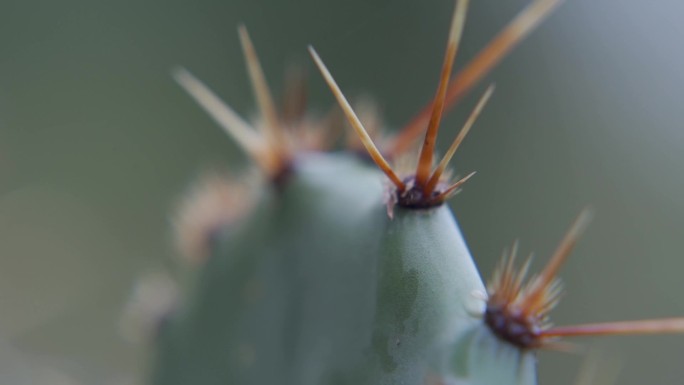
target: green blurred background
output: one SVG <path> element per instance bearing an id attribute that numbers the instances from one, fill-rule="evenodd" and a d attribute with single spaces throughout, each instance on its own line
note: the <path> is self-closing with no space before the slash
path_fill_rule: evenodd
<path id="1" fill-rule="evenodd" d="M 168 71 L 179 63 L 195 73 L 247 117 L 254 108 L 235 28 L 240 21 L 248 25 L 272 87 L 279 92 L 286 66 L 303 63 L 310 73 L 311 109 L 326 110 L 334 101 L 305 54 L 306 43 L 315 45 L 348 96 L 372 95 L 382 107 L 388 127 L 400 127 L 431 97 L 437 79 L 453 1 L 212 1 L 0 1 L 0 382 L 11 384 L 137 384 L 148 354 L 144 346 L 122 340 L 117 321 L 134 281 L 143 274 L 170 265 L 175 257 L 168 216 L 183 191 L 199 170 L 215 166 L 239 169 L 246 164 L 243 154 L 172 81 Z M 457 172 L 479 171 L 452 203 L 483 276 L 488 277 L 503 248 L 520 238 L 523 254 L 536 250 L 538 267 L 551 252 L 574 216 L 587 204 L 596 210 L 596 219 L 562 274 L 569 292 L 553 316 L 557 324 L 684 314 L 683 243 L 684 230 L 684 95 L 683 4 L 677 0 L 646 2 L 635 0 L 569 0 L 488 78 L 497 83 L 497 92 L 455 160 Z M 680 384 L 684 375 L 684 335 L 582 341 L 585 346 L 604 352 L 603 370 L 620 363 L 619 384 Z M 458 64 L 473 56 L 528 0 L 480 0 L 473 1 Z M 541 384 L 571 384 L 583 358 L 577 355 L 545 352 L 540 355 Z M 482 86 L 445 120 L 440 144 L 444 149 L 482 90 Z"/>

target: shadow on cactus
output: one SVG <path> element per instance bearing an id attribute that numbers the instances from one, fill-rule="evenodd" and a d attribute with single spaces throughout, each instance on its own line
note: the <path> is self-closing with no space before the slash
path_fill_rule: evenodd
<path id="1" fill-rule="evenodd" d="M 492 94 L 493 86 L 486 90 L 443 158 L 437 163 L 433 158 L 441 115 L 473 88 L 496 64 L 561 2 L 556 0 L 535 0 L 451 80 L 452 68 L 464 25 L 468 0 L 458 0 L 456 4 L 438 88 L 434 100 L 395 136 L 376 147 L 379 132 L 366 129 L 314 49 L 309 51 L 341 107 L 358 140 L 368 153 L 361 155 L 354 148 L 334 153 L 335 131 L 328 120 L 313 121 L 304 114 L 304 98 L 298 91 L 289 94 L 287 108 L 277 108 L 245 27 L 238 28 L 261 117 L 250 125 L 186 70 L 175 71 L 175 78 L 258 165 L 260 177 L 229 180 L 211 177 L 192 193 L 178 215 L 177 228 L 182 248 L 198 268 L 173 313 L 163 319 L 156 338 L 158 349 L 152 382 L 156 384 L 271 384 L 313 385 L 336 384 L 452 384 L 471 385 L 536 383 L 535 350 L 542 348 L 568 348 L 562 337 L 591 335 L 684 332 L 684 319 L 552 327 L 547 318 L 561 291 L 557 273 L 590 218 L 586 211 L 581 214 L 543 271 L 526 282 L 527 262 L 519 270 L 515 264 L 515 249 L 502 263 L 486 289 L 447 202 L 473 174 L 450 180 L 447 165 Z M 416 168 L 398 169 L 399 158 L 414 155 L 418 158 Z M 418 155 L 408 151 L 420 135 L 425 136 Z"/>

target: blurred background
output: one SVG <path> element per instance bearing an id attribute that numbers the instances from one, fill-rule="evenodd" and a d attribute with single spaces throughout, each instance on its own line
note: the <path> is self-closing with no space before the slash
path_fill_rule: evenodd
<path id="1" fill-rule="evenodd" d="M 169 217 L 182 192 L 199 171 L 211 167 L 239 169 L 247 164 L 238 147 L 172 82 L 169 69 L 182 64 L 206 82 L 237 110 L 249 117 L 255 109 L 235 29 L 240 21 L 248 26 L 273 90 L 280 91 L 286 67 L 298 63 L 308 68 L 312 110 L 325 111 L 334 101 L 305 53 L 306 44 L 313 43 L 349 96 L 371 95 L 379 103 L 389 127 L 400 127 L 431 98 L 437 81 L 453 0 L 313 1 L 91 1 L 0 1 L 0 382 L 10 384 L 133 384 L 145 370 L 148 347 L 122 340 L 117 323 L 133 284 L 140 276 L 172 264 L 174 257 Z M 553 317 L 557 324 L 684 315 L 684 254 L 681 247 L 684 234 L 684 48 L 683 4 L 677 0 L 646 2 L 635 0 L 569 0 L 487 78 L 498 85 L 496 93 L 454 161 L 457 172 L 479 171 L 452 204 L 483 275 L 488 278 L 504 247 L 519 239 L 522 253 L 536 252 L 535 267 L 541 266 L 580 209 L 588 205 L 596 210 L 595 220 L 562 274 L 568 292 Z M 621 365 L 618 384 L 677 384 L 684 378 L 684 335 L 578 340 L 590 350 L 603 351 L 602 372 Z M 457 67 L 471 57 L 529 1 L 473 0 Z M 582 362 L 582 356 L 544 351 L 540 356 L 540 384 L 572 384 Z M 440 143 L 443 151 L 487 84 L 482 84 L 445 119 Z"/>

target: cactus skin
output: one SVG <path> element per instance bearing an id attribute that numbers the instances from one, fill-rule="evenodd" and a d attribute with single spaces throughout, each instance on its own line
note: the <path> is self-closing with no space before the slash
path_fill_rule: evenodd
<path id="1" fill-rule="evenodd" d="M 383 174 L 348 154 L 304 154 L 295 161 L 295 172 L 279 192 L 266 186 L 251 216 L 214 236 L 212 255 L 201 270 L 183 305 L 160 330 L 158 356 L 152 384 L 290 384 L 294 385 L 349 384 L 421 384 L 436 379 L 442 382 L 452 379 L 461 384 L 534 384 L 534 362 L 527 353 L 522 359 L 518 350 L 497 340 L 474 314 L 478 303 L 472 293 L 486 290 L 448 206 L 427 210 L 396 209 L 394 220 L 387 218 L 383 201 Z"/>

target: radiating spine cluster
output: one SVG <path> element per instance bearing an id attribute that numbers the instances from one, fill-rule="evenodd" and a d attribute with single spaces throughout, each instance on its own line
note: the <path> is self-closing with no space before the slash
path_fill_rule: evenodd
<path id="1" fill-rule="evenodd" d="M 480 99 L 463 127 L 436 168 L 432 171 L 435 146 L 439 127 L 444 110 L 455 105 L 458 100 L 491 70 L 491 68 L 559 4 L 560 0 L 538 0 L 526 9 L 460 72 L 450 81 L 453 66 L 465 24 L 468 0 L 461 0 L 456 2 L 448 38 L 446 50 L 436 94 L 432 102 L 392 140 L 384 151 L 376 146 L 325 65 L 313 47 L 309 47 L 309 51 L 345 114 L 349 122 L 361 140 L 372 159 L 387 176 L 396 189 L 390 196 L 388 212 L 392 215 L 392 207 L 397 203 L 400 207 L 423 209 L 440 205 L 453 195 L 475 172 L 449 184 L 445 183 L 442 179 L 448 164 L 494 91 L 493 85 L 488 88 Z M 393 170 L 383 153 L 393 159 L 405 153 L 417 136 L 425 130 L 425 136 L 414 175 L 402 177 Z"/>
<path id="2" fill-rule="evenodd" d="M 560 327 L 554 327 L 549 320 L 550 312 L 558 303 L 563 288 L 557 274 L 571 253 L 580 236 L 591 220 L 590 211 L 585 209 L 577 218 L 541 273 L 526 281 L 530 258 L 519 268 L 515 267 L 516 244 L 509 256 L 504 256 L 488 288 L 489 296 L 486 309 L 483 317 L 485 322 L 497 336 L 523 349 L 546 348 L 567 348 L 565 344 L 557 340 L 564 337 L 603 335 L 684 333 L 684 318 L 613 322 Z"/>

